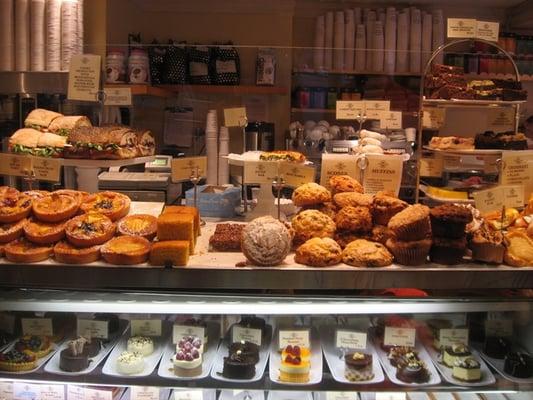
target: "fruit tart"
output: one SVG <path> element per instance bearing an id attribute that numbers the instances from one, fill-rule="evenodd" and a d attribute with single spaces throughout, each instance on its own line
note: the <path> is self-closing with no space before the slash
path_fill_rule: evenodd
<path id="1" fill-rule="evenodd" d="M 110 264 L 123 265 L 132 265 L 145 263 L 148 259 L 151 247 L 150 242 L 145 238 L 137 236 L 120 236 L 112 239 L 101 247 L 101 255 L 104 260 Z"/>
<path id="2" fill-rule="evenodd" d="M 54 247 L 54 257 L 56 261 L 61 263 L 68 264 L 88 264 L 97 261 L 100 257 L 100 246 L 98 245 L 83 248 L 79 248 L 74 246 L 67 241 L 59 241 Z"/>
<path id="3" fill-rule="evenodd" d="M 146 238 L 148 240 L 152 240 L 156 236 L 157 230 L 157 218 L 151 215 L 145 214 L 133 214 L 125 217 L 118 222 L 117 226 L 117 230 L 120 235 L 124 235 L 139 236 Z"/>
<path id="4" fill-rule="evenodd" d="M 17 263 L 31 263 L 43 261 L 49 258 L 53 253 L 53 245 L 42 245 L 31 242 L 24 238 L 20 238 L 6 245 L 4 249 L 6 258 L 10 261 Z"/>
<path id="5" fill-rule="evenodd" d="M 82 212 L 97 212 L 102 214 L 115 221 L 127 215 L 129 211 L 131 201 L 130 201 L 129 197 L 119 193 L 108 191 L 103 191 L 105 192 L 96 193 L 89 196 L 85 199 L 81 205 Z"/>
<path id="6" fill-rule="evenodd" d="M 79 209 L 80 203 L 79 199 L 75 196 L 54 192 L 40 199 L 34 200 L 33 205 L 33 213 L 38 220 L 46 222 L 58 222 L 63 221 L 75 215 Z"/>
<path id="7" fill-rule="evenodd" d="M 34 200 L 42 198 L 50 194 L 50 192 L 49 191 L 41 190 L 27 190 L 29 191 L 24 191 L 23 193 L 29 196 Z"/>
<path id="8" fill-rule="evenodd" d="M 3 371 L 15 372 L 28 371 L 33 370 L 36 366 L 36 357 L 28 351 L 19 351 L 14 349 L 0 354 L 0 370 Z"/>
<path id="9" fill-rule="evenodd" d="M 63 238 L 65 234 L 65 223 L 61 222 L 57 223 L 53 223 L 37 221 L 29 221 L 23 228 L 26 239 L 34 243 L 39 244 L 52 244 L 57 242 Z"/>
<path id="10" fill-rule="evenodd" d="M 11 223 L 0 224 L 0 243 L 8 243 L 22 236 L 24 226 L 28 223 L 28 219 L 24 218 L 19 221 Z"/>
<path id="11" fill-rule="evenodd" d="M 67 222 L 65 229 L 66 236 L 68 241 L 75 246 L 82 247 L 89 247 L 105 243 L 113 237 L 117 226 L 106 216 L 98 213 L 90 213 L 81 215 L 74 218 Z"/>
<path id="12" fill-rule="evenodd" d="M 27 352 L 37 358 L 41 358 L 45 356 L 52 351 L 52 346 L 50 338 L 46 336 L 24 335 L 15 343 L 14 347 L 16 351 L 23 352 Z"/>
<path id="13" fill-rule="evenodd" d="M 31 211 L 32 205 L 32 200 L 30 196 L 19 192 L 16 189 L 10 188 L 0 195 L 0 223 L 9 223 L 16 222 L 28 216 Z"/>
<path id="14" fill-rule="evenodd" d="M 59 194 L 63 194 L 70 195 L 79 199 L 80 203 L 81 203 L 89 196 L 89 192 L 75 190 L 69 189 L 61 189 L 56 191 L 53 193 Z"/>

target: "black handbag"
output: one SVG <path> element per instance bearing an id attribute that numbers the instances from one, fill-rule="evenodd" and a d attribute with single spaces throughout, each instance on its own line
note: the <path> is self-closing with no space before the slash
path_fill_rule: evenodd
<path id="1" fill-rule="evenodd" d="M 208 85 L 212 83 L 210 72 L 212 68 L 212 56 L 211 58 L 212 49 L 206 46 L 195 46 L 188 48 L 188 60 L 189 82 L 192 84 L 201 84 Z"/>
<path id="2" fill-rule="evenodd" d="M 185 46 L 183 43 L 176 44 L 170 41 L 164 57 L 163 76 L 163 83 L 168 84 L 183 84 L 187 83 L 187 72 L 188 70 L 187 53 Z"/>
<path id="3" fill-rule="evenodd" d="M 149 53 L 150 73 L 151 83 L 154 85 L 162 84 L 165 83 L 163 75 L 164 73 L 164 69 L 165 59 L 167 51 L 167 47 L 162 45 L 158 44 L 157 40 L 154 40 L 149 48 Z"/>
<path id="4" fill-rule="evenodd" d="M 214 56 L 212 80 L 214 84 L 221 85 L 239 85 L 240 81 L 240 59 L 237 50 L 233 47 L 231 42 L 224 45 L 220 45 L 214 48 Z"/>

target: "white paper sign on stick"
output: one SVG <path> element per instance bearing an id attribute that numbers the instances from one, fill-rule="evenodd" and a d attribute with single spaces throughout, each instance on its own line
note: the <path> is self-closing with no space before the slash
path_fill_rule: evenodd
<path id="1" fill-rule="evenodd" d="M 367 345 L 367 334 L 363 332 L 345 330 L 341 329 L 336 331 L 336 347 L 338 348 L 358 350 L 362 349 L 366 349 Z"/>
<path id="2" fill-rule="evenodd" d="M 130 400 L 160 400 L 160 387 L 151 387 L 135 386 L 131 386 L 131 396 Z"/>
<path id="3" fill-rule="evenodd" d="M 308 349 L 310 346 L 310 333 L 308 329 L 302 329 L 298 330 L 279 330 L 279 348 L 282 349 L 290 345 L 293 346 L 307 347 Z"/>
<path id="4" fill-rule="evenodd" d="M 97 94 L 100 88 L 101 58 L 99 55 L 84 54 L 80 55 L 75 55 L 71 57 L 68 79 L 68 90 L 67 99 L 72 100 L 97 102 Z"/>
<path id="5" fill-rule="evenodd" d="M 412 328 L 403 328 L 389 327 L 385 327 L 384 342 L 385 346 L 404 346 L 413 347 L 415 346 L 416 330 Z"/>
<path id="6" fill-rule="evenodd" d="M 454 18 L 447 18 L 447 38 L 475 38 L 477 31 L 477 23 L 476 19 Z"/>

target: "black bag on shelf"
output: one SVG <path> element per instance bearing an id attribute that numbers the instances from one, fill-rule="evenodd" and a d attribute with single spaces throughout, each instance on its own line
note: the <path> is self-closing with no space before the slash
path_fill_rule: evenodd
<path id="1" fill-rule="evenodd" d="M 233 46 L 232 42 L 217 46 L 213 49 L 214 57 L 213 67 L 212 82 L 217 85 L 239 85 L 240 81 L 240 60 L 238 52 Z"/>
<path id="2" fill-rule="evenodd" d="M 163 75 L 164 75 L 164 69 L 165 59 L 167 51 L 167 47 L 158 43 L 157 40 L 154 40 L 149 48 L 149 53 L 150 75 L 152 85 L 157 85 L 165 83 Z"/>
<path id="3" fill-rule="evenodd" d="M 189 82 L 192 84 L 199 84 L 208 85 L 212 83 L 210 71 L 212 71 L 212 56 L 211 58 L 212 49 L 206 46 L 195 46 L 188 48 L 188 60 Z"/>
<path id="4" fill-rule="evenodd" d="M 169 42 L 164 59 L 163 74 L 163 83 L 168 84 L 183 84 L 187 83 L 187 75 L 188 67 L 186 46 L 182 43 L 176 44 L 171 41 Z"/>

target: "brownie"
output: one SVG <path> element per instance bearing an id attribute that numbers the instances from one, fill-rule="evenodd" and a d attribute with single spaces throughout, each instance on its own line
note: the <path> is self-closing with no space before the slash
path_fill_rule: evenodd
<path id="1" fill-rule="evenodd" d="M 439 206 L 435 207 L 430 210 L 431 228 L 434 236 L 446 238 L 461 238 L 465 236 L 465 226 L 473 220 L 472 213 L 467 208 L 451 204 L 444 204 Z"/>
<path id="2" fill-rule="evenodd" d="M 475 135 L 475 149 L 490 149 L 513 150 L 527 150 L 527 139 L 524 134 L 511 132 L 501 132 L 497 133 L 492 131 L 487 131 L 483 133 Z"/>
<path id="3" fill-rule="evenodd" d="M 499 337 L 490 336 L 485 338 L 484 348 L 483 350 L 486 355 L 492 358 L 499 359 L 503 359 L 506 355 L 511 349 L 511 344 L 509 340 L 505 338 Z"/>
<path id="4" fill-rule="evenodd" d="M 452 239 L 447 238 L 433 237 L 432 245 L 429 254 L 430 260 L 435 263 L 447 265 L 453 265 L 462 263 L 466 248 L 466 238 Z"/>
<path id="5" fill-rule="evenodd" d="M 228 252 L 241 252 L 241 240 L 242 232 L 246 224 L 225 223 L 217 224 L 214 234 L 209 239 L 211 251 Z"/>

